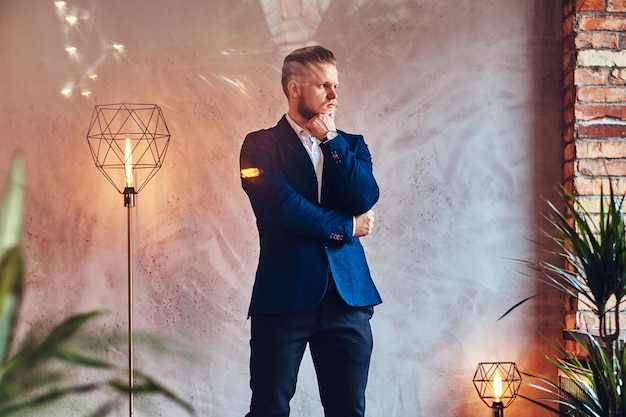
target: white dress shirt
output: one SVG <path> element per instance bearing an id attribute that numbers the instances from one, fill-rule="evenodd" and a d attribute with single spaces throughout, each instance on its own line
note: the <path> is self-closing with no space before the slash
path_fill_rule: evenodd
<path id="1" fill-rule="evenodd" d="M 309 156 L 315 170 L 317 180 L 318 190 L 317 198 L 320 203 L 321 191 L 323 167 L 323 154 L 319 147 L 320 141 L 312 135 L 305 129 L 301 127 L 286 113 L 286 119 L 299 137 Z"/>

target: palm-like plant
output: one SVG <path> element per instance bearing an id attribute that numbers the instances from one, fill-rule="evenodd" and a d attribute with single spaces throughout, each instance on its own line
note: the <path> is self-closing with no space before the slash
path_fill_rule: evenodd
<path id="1" fill-rule="evenodd" d="M 24 278 L 20 245 L 24 200 L 24 164 L 21 157 L 15 157 L 0 208 L 0 416 L 7 417 L 27 413 L 30 417 L 44 406 L 58 401 L 71 395 L 102 390 L 112 390 L 120 394 L 128 394 L 131 388 L 121 375 L 126 371 L 91 353 L 86 353 L 75 346 L 83 337 L 82 330 L 94 320 L 103 314 L 99 311 L 72 315 L 52 329 L 45 337 L 30 337 L 19 347 L 14 346 L 14 337 L 18 322 L 18 313 L 21 302 Z M 152 378 L 140 372 L 135 372 L 137 380 L 132 389 L 139 394 L 160 394 L 173 401 L 192 414 L 191 406 Z M 107 416 L 115 407 L 117 399 L 112 399 L 99 406 L 90 416 Z M 96 374 L 101 371 L 101 377 L 91 378 L 91 382 L 80 382 L 76 376 L 78 369 L 90 369 Z"/>
<path id="2" fill-rule="evenodd" d="M 576 298 L 596 316 L 599 322 L 598 330 L 600 339 L 610 349 L 620 335 L 619 308 L 626 294 L 626 227 L 621 207 L 625 196 L 618 198 L 611 184 L 608 200 L 601 189 L 598 215 L 593 215 L 580 204 L 579 199 L 568 192 L 564 192 L 564 200 L 566 211 L 571 217 L 571 221 L 553 205 L 548 203 L 554 215 L 548 219 L 558 232 L 554 236 L 547 234 L 560 248 L 559 255 L 565 260 L 566 266 L 556 265 L 546 262 L 540 263 L 540 267 L 547 273 L 550 283 L 560 290 Z"/>
<path id="3" fill-rule="evenodd" d="M 578 300 L 579 304 L 592 312 L 598 321 L 598 335 L 593 335 L 589 330 L 584 338 L 570 333 L 576 344 L 580 346 L 586 358 L 582 359 L 555 344 L 560 359 L 548 358 L 566 378 L 570 379 L 574 385 L 573 391 L 562 387 L 546 378 L 538 377 L 540 383 L 531 385 L 553 395 L 540 401 L 524 397 L 555 413 L 559 413 L 558 409 L 544 403 L 555 402 L 568 410 L 569 415 L 599 417 L 614 417 L 626 415 L 626 351 L 619 342 L 620 328 L 620 307 L 626 295 L 626 225 L 621 207 L 625 197 L 616 196 L 611 183 L 608 198 L 601 189 L 598 213 L 593 214 L 585 209 L 578 198 L 563 188 L 563 199 L 566 215 L 552 203 L 548 203 L 553 215 L 546 217 L 557 233 L 544 233 L 559 248 L 555 253 L 564 264 L 558 265 L 548 262 L 541 262 L 535 266 L 543 272 L 549 285 Z"/>
<path id="4" fill-rule="evenodd" d="M 581 338 L 574 334 L 570 335 L 583 350 L 585 358 L 579 358 L 558 345 L 552 344 L 558 354 L 558 358 L 547 357 L 549 361 L 557 368 L 561 375 L 561 382 L 566 379 L 569 383 L 566 387 L 542 376 L 525 373 L 526 376 L 535 379 L 539 383 L 530 383 L 533 387 L 549 395 L 548 397 L 537 399 L 522 395 L 520 396 L 555 414 L 579 417 L 596 417 L 623 416 L 626 409 L 626 393 L 623 389 L 626 372 L 626 351 L 622 345 L 617 346 L 612 354 L 595 338 Z"/>

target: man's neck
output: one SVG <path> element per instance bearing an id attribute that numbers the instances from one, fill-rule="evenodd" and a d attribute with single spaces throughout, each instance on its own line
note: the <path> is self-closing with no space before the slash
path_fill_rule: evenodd
<path id="1" fill-rule="evenodd" d="M 287 114 L 292 120 L 302 128 L 305 129 L 306 124 L 309 121 L 297 112 L 293 110 L 289 110 Z"/>

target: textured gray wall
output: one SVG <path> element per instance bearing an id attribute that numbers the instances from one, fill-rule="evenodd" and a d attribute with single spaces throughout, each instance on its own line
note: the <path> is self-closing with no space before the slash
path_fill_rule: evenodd
<path id="1" fill-rule="evenodd" d="M 340 73 L 339 128 L 364 134 L 371 148 L 382 193 L 376 212 L 379 220 L 372 236 L 363 240 L 374 276 L 384 299 L 373 320 L 376 342 L 369 388 L 368 414 L 373 417 L 444 416 L 472 417 L 489 413 L 476 395 L 471 380 L 478 361 L 513 360 L 525 371 L 551 373 L 542 355 L 549 350 L 541 335 L 558 337 L 562 315 L 562 300 L 542 298 L 498 322 L 497 318 L 518 300 L 537 291 L 537 280 L 514 261 L 542 256 L 536 244 L 545 197 L 552 198 L 561 175 L 561 3 L 554 0 L 452 0 L 315 0 L 67 0 L 67 9 L 81 18 L 78 28 L 68 28 L 51 0 L 0 0 L 0 174 L 5 175 L 13 151 L 24 151 L 28 173 L 28 209 L 25 234 L 28 274 L 25 320 L 42 328 L 71 312 L 107 307 L 113 310 L 106 327 L 123 329 L 126 324 L 126 214 L 121 197 L 93 166 L 85 138 L 94 104 L 125 102 L 161 104 L 173 138 L 163 168 L 138 197 L 135 212 L 135 327 L 139 330 L 181 339 L 192 353 L 155 358 L 138 350 L 137 366 L 162 379 L 196 407 L 200 416 L 231 417 L 245 415 L 249 396 L 247 385 L 248 331 L 246 312 L 258 251 L 254 219 L 238 178 L 238 152 L 246 132 L 273 125 L 287 109 L 279 84 L 279 69 L 286 52 L 306 44 L 321 43 L 336 52 Z M 293 416 L 321 417 L 312 365 L 305 360 Z M 183 412 L 164 403 L 147 412 L 140 401 L 135 415 L 176 417 Z M 537 409 L 518 399 L 507 412 L 508 416 L 544 415 Z M 64 48 L 76 45 L 79 59 L 72 59 Z M 116 53 L 113 43 L 124 44 L 124 54 Z M 65 98 L 60 90 L 72 87 L 72 95 Z M 124 352 L 111 352 L 112 357 L 124 358 Z"/>

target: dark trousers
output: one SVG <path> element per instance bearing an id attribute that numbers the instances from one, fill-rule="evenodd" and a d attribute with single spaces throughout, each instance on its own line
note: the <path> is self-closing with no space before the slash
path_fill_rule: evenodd
<path id="1" fill-rule="evenodd" d="M 374 307 L 349 307 L 341 298 L 336 290 L 329 290 L 322 302 L 313 310 L 299 313 L 274 315 L 260 315 L 251 317 L 251 354 L 250 363 L 252 398 L 249 412 L 246 417 L 289 417 L 289 402 L 295 393 L 298 370 L 308 342 L 315 369 L 325 417 L 363 417 L 365 412 L 365 392 L 373 344 L 370 322 Z"/>

